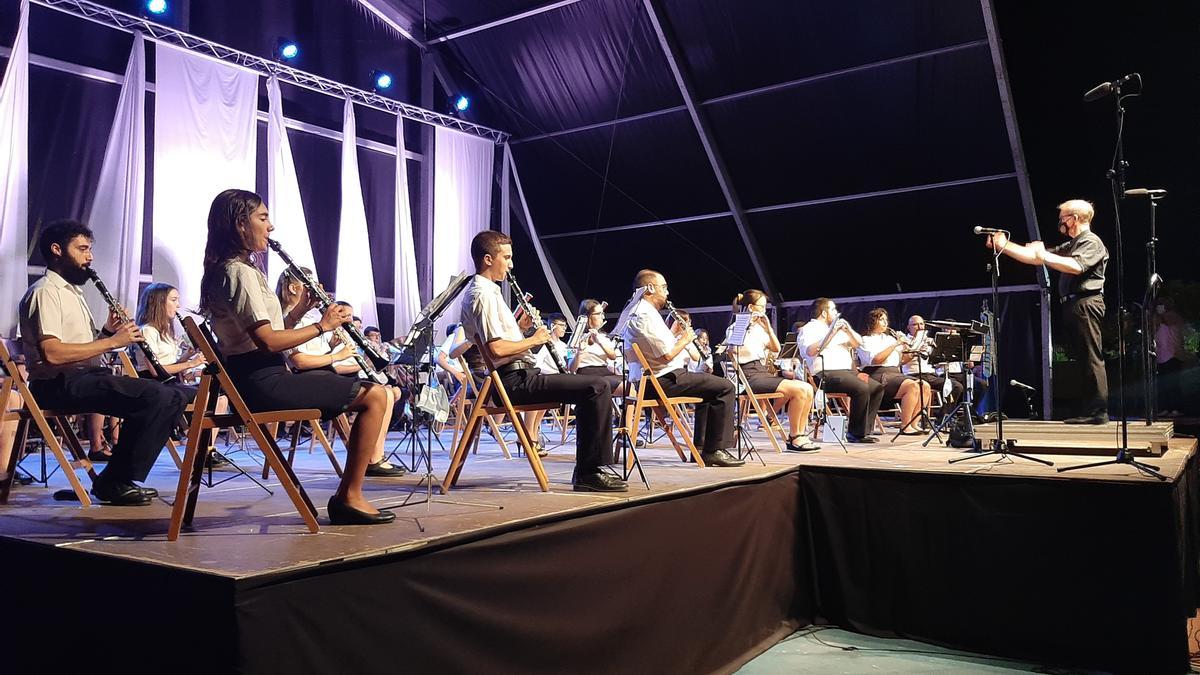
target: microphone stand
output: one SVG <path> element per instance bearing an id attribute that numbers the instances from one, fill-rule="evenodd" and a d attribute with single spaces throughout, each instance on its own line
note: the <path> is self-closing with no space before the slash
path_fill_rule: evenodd
<path id="1" fill-rule="evenodd" d="M 1152 476 L 1162 481 L 1168 480 L 1166 476 L 1159 472 L 1159 467 L 1134 459 L 1128 445 L 1128 418 L 1125 393 L 1125 377 L 1126 343 L 1124 330 L 1126 314 L 1124 290 L 1122 231 L 1120 213 L 1126 182 L 1126 171 L 1128 164 L 1125 159 L 1123 134 L 1125 111 L 1122 102 L 1120 83 L 1113 88 L 1116 109 L 1117 131 L 1115 155 L 1115 165 L 1106 172 L 1113 190 L 1115 253 L 1113 261 L 1117 269 L 1118 323 L 1118 401 L 1120 420 L 1120 445 L 1113 460 L 1058 468 L 1060 472 L 1110 465 L 1128 464 L 1144 474 Z"/>

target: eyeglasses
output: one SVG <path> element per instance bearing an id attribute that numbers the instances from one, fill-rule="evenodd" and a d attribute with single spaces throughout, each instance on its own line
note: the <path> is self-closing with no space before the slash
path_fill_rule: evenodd
<path id="1" fill-rule="evenodd" d="M 595 311 L 590 313 L 591 316 L 604 316 L 606 312 L 602 311 Z"/>

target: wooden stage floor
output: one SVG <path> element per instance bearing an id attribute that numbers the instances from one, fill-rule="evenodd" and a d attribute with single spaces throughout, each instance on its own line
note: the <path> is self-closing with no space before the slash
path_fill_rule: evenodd
<path id="1" fill-rule="evenodd" d="M 951 465 L 946 461 L 963 455 L 959 449 L 920 446 L 925 437 L 901 437 L 904 442 L 890 443 L 890 433 L 874 445 L 850 445 L 846 453 L 836 444 L 826 444 L 820 452 L 800 454 L 773 452 L 763 433 L 752 433 L 766 466 L 752 460 L 739 469 L 702 468 L 680 462 L 664 439 L 659 446 L 638 451 L 651 487 L 647 489 L 634 475 L 628 494 L 572 493 L 573 438 L 544 459 L 552 492 L 540 493 L 524 458 L 504 459 L 495 443 L 486 438 L 465 467 L 458 487 L 445 497 L 434 492 L 433 503 L 399 507 L 395 524 L 370 527 L 336 527 L 325 524 L 324 505 L 338 482 L 322 453 L 300 450 L 295 469 L 320 511 L 322 532 L 309 535 L 281 490 L 269 495 L 243 476 L 210 489 L 202 488 L 193 530 L 186 530 L 176 543 L 165 540 L 177 472 L 165 452 L 147 482 L 163 495 L 149 507 L 94 506 L 87 509 L 51 498 L 54 490 L 67 484 L 61 474 L 51 478 L 49 490 L 37 485 L 14 488 L 9 505 L 0 506 L 0 536 L 101 555 L 128 558 L 237 580 L 298 570 L 332 562 L 422 549 L 484 538 L 507 530 L 716 489 L 724 485 L 761 481 L 807 466 L 866 471 L 998 476 L 1053 481 L 1158 482 L 1125 465 L 1065 473 L 1022 459 L 975 458 Z M 418 475 L 394 479 L 367 478 L 367 496 L 380 508 L 396 507 L 408 498 L 419 502 L 427 495 Z M 1178 438 L 1164 456 L 1148 460 L 1175 482 L 1196 445 L 1195 439 Z M 239 452 L 235 447 L 221 450 L 253 473 L 260 468 L 258 452 Z M 1097 461 L 1105 457 L 1039 455 L 1059 467 Z M 436 477 L 441 480 L 448 455 L 435 445 L 433 456 Z M 392 433 L 388 448 L 400 441 L 402 435 Z M 38 458 L 30 456 L 25 465 L 34 469 Z M 215 478 L 230 476 L 230 471 L 216 471 Z"/>

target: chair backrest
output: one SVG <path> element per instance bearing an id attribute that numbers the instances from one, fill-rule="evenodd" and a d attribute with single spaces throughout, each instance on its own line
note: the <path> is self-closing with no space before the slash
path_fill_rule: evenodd
<path id="1" fill-rule="evenodd" d="M 665 403 L 668 398 L 639 346 L 636 342 L 632 344 L 632 350 L 641 366 L 642 375 L 638 390 L 640 396 L 644 396 L 645 392 L 645 383 L 648 381 L 654 389 L 659 400 Z"/>

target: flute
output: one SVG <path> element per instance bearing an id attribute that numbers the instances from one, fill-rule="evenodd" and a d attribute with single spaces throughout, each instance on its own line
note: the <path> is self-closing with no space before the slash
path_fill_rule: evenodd
<path id="1" fill-rule="evenodd" d="M 94 269 L 86 266 L 85 271 L 92 281 L 113 314 L 120 320 L 122 324 L 130 322 L 130 318 L 125 310 L 111 294 Z M 145 342 L 141 341 L 134 343 L 142 352 L 150 366 L 155 379 L 161 382 L 167 382 L 174 379 L 173 375 L 168 374 L 152 350 Z"/>
<path id="2" fill-rule="evenodd" d="M 535 329 L 544 327 L 545 325 L 536 311 L 529 302 L 528 297 L 520 288 L 511 272 L 509 270 L 506 274 L 506 279 L 517 296 L 517 301 L 520 308 L 524 313 L 528 315 Z M 569 372 L 561 356 L 551 345 L 547 344 L 546 348 L 549 352 L 557 369 L 561 373 L 565 374 Z"/>
<path id="3" fill-rule="evenodd" d="M 681 317 L 672 303 L 668 300 L 665 304 L 665 308 L 671 316 L 674 321 L 690 329 L 691 325 L 690 321 L 684 321 Z M 700 355 L 702 360 L 707 360 L 711 355 L 708 349 L 702 345 L 698 336 L 693 338 L 693 343 Z"/>
<path id="4" fill-rule="evenodd" d="M 390 364 L 389 360 L 379 355 L 359 329 L 351 322 L 346 322 L 333 331 L 344 339 L 347 337 L 362 350 L 355 350 L 352 356 L 359 368 L 373 381 L 380 384 L 387 384 L 388 378 L 381 370 Z M 268 239 L 268 244 L 283 260 L 288 267 L 288 274 L 305 286 L 311 297 L 315 298 L 322 312 L 334 304 L 334 300 L 300 268 L 290 256 L 285 252 L 277 241 Z"/>

